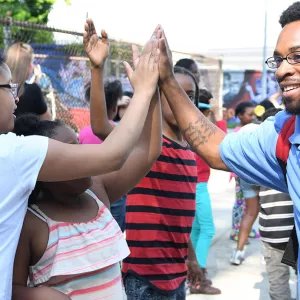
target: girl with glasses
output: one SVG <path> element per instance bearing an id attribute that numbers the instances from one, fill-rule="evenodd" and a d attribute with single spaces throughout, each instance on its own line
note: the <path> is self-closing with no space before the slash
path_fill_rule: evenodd
<path id="1" fill-rule="evenodd" d="M 159 57 L 157 51 L 149 42 L 145 48 L 135 71 L 130 73 L 130 77 L 135 93 L 128 109 L 120 124 L 101 145 L 73 145 L 53 140 L 43 136 L 18 136 L 10 132 L 14 127 L 14 112 L 17 100 L 12 94 L 9 88 L 0 88 L 0 179 L 1 188 L 0 193 L 0 273 L 2 277 L 0 284 L 0 299 L 11 299 L 11 289 L 14 258 L 28 204 L 28 198 L 35 186 L 37 180 L 44 182 L 72 180 L 116 171 L 122 168 L 133 149 L 133 145 L 137 144 L 143 129 L 148 113 L 151 101 L 156 89 L 159 75 L 158 66 Z M 84 40 L 92 65 L 92 80 L 99 82 L 97 76 L 97 71 L 104 66 L 93 59 L 97 56 L 97 46 L 100 42 L 90 19 L 89 24 L 85 24 Z M 10 70 L 3 60 L 0 60 L 0 85 L 12 84 L 12 75 Z M 38 293 L 37 299 L 48 299 L 39 295 L 43 288 L 32 289 L 32 293 Z M 92 25 L 93 35 L 88 34 L 90 25 Z M 29 299 L 35 299 L 32 294 Z"/>

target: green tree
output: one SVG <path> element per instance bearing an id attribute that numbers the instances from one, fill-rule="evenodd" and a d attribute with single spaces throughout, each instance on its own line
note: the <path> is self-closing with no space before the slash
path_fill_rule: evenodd
<path id="1" fill-rule="evenodd" d="M 33 23 L 43 24 L 47 24 L 48 20 L 48 16 L 56 0 L 0 0 L 0 17 L 5 18 L 8 12 L 13 19 L 19 21 L 25 21 Z M 13 40 L 23 41 L 29 43 L 53 43 L 53 32 L 41 31 L 13 26 L 12 31 L 13 36 Z M 0 34 L 1 44 L 3 40 L 3 30 L 1 30 Z M 70 4 L 70 0 L 65 0 L 66 4 Z"/>
<path id="2" fill-rule="evenodd" d="M 27 21 L 36 23 L 45 24 L 48 22 L 48 16 L 52 7 L 56 0 L 0 0 L 0 16 L 5 18 L 7 11 L 11 12 L 13 19 L 21 21 Z"/>

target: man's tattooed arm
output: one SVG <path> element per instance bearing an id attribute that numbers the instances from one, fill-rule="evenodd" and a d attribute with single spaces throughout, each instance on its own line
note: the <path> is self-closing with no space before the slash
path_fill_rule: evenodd
<path id="1" fill-rule="evenodd" d="M 217 127 L 209 121 L 203 116 L 204 117 L 200 116 L 195 122 L 190 122 L 188 127 L 184 130 L 183 129 L 183 133 L 185 137 L 191 146 L 192 147 L 196 149 L 198 146 L 208 142 L 209 138 L 216 133 L 217 129 Z"/>
<path id="2" fill-rule="evenodd" d="M 165 96 L 176 119 L 178 127 L 181 129 L 187 141 L 197 154 L 205 160 L 210 167 L 223 170 L 228 170 L 221 158 L 219 149 L 222 141 L 226 134 L 207 119 L 192 102 L 177 82 L 175 78 L 172 78 L 160 85 L 161 89 Z"/>
<path id="3" fill-rule="evenodd" d="M 219 146 L 225 135 L 225 133 L 212 123 L 204 116 L 199 116 L 194 122 L 190 122 L 187 127 L 182 131 L 187 141 L 197 154 L 201 157 L 207 162 L 209 166 L 216 169 L 227 170 L 228 169 L 223 162 L 220 156 L 219 150 Z"/>

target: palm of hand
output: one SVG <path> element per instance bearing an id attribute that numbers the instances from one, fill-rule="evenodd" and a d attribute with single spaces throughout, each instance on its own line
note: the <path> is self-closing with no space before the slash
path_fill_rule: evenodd
<path id="1" fill-rule="evenodd" d="M 101 66 L 104 62 L 108 56 L 109 52 L 109 42 L 108 40 L 104 38 L 101 41 L 96 34 L 93 34 L 89 40 L 85 45 L 85 50 L 90 60 L 94 66 Z"/>
<path id="2" fill-rule="evenodd" d="M 159 43 L 159 47 L 161 50 L 160 60 L 159 63 L 160 81 L 162 82 L 173 74 L 173 68 L 172 53 L 167 42 L 165 35 L 163 33 L 163 39 L 161 39 Z"/>

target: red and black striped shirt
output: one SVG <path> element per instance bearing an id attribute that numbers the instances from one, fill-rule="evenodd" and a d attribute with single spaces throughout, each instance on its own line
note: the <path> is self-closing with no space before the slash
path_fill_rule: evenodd
<path id="1" fill-rule="evenodd" d="M 195 197 L 197 178 L 197 168 L 194 154 L 188 146 L 184 147 L 165 137 L 163 139 L 162 152 L 151 170 L 145 177 L 127 196 L 126 213 L 126 237 L 131 253 L 123 262 L 123 274 L 135 274 L 161 290 L 170 292 L 178 289 L 185 279 L 187 272 L 186 261 L 188 253 L 188 243 L 195 212 Z"/>

